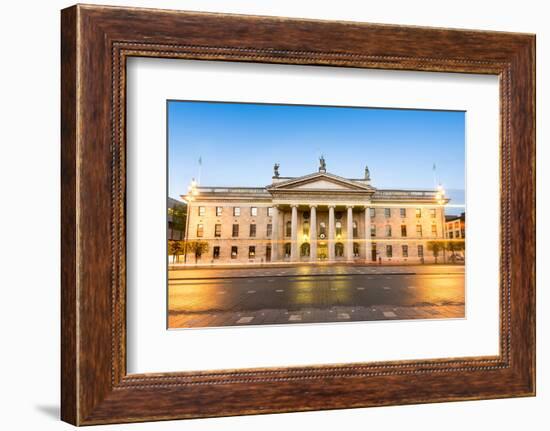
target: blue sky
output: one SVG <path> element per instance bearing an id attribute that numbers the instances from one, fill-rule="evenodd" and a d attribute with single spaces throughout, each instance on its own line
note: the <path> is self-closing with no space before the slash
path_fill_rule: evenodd
<path id="1" fill-rule="evenodd" d="M 328 172 L 348 178 L 362 178 L 366 164 L 371 172 L 372 185 L 379 188 L 434 188 L 433 164 L 436 164 L 437 181 L 442 183 L 456 204 L 463 204 L 465 181 L 465 113 L 457 111 L 441 111 L 285 105 L 168 101 L 168 140 L 169 196 L 177 198 L 185 191 L 192 178 L 199 178 L 199 159 L 201 157 L 200 184 L 204 186 L 263 186 L 271 183 L 274 162 L 280 163 L 280 176 L 302 176 L 317 171 L 319 155 L 324 154 Z"/>

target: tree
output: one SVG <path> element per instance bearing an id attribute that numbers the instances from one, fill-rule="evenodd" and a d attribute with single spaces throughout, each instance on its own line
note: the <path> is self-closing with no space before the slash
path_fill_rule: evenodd
<path id="1" fill-rule="evenodd" d="M 433 255 L 435 259 L 435 263 L 437 263 L 437 260 L 440 252 L 444 250 L 444 243 L 441 241 L 429 241 L 427 244 L 427 249 L 432 252 Z"/>
<path id="2" fill-rule="evenodd" d="M 462 240 L 455 240 L 447 241 L 445 245 L 447 249 L 451 252 L 451 258 L 454 263 L 456 252 L 460 252 L 465 250 L 465 242 L 462 238 Z"/>
<path id="3" fill-rule="evenodd" d="M 203 241 L 199 241 L 193 240 L 191 241 L 187 241 L 185 253 L 194 253 L 195 257 L 195 264 L 197 263 L 198 257 L 199 257 L 204 253 L 208 252 L 209 247 L 207 242 Z"/>
<path id="4" fill-rule="evenodd" d="M 173 258 L 173 264 L 175 260 L 176 261 L 179 262 L 179 256 L 183 254 L 184 250 L 184 241 L 178 240 L 169 240 L 168 243 L 168 255 L 171 255 Z"/>

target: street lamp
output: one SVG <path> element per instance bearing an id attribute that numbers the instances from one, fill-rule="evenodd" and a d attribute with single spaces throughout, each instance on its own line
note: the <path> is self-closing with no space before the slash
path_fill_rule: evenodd
<path id="1" fill-rule="evenodd" d="M 186 228 L 185 236 L 184 251 L 184 265 L 187 261 L 187 246 L 189 235 L 189 223 L 190 203 L 194 200 L 194 196 L 198 195 L 197 184 L 194 177 L 188 187 L 188 192 L 185 198 L 187 205 Z"/>
<path id="2" fill-rule="evenodd" d="M 445 202 L 445 192 L 442 185 L 440 184 L 437 186 L 436 199 L 438 203 L 438 204 L 443 205 Z"/>

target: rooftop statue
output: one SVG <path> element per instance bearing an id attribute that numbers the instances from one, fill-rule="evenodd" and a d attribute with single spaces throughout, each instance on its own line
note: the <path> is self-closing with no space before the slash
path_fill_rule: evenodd
<path id="1" fill-rule="evenodd" d="M 368 166 L 365 166 L 365 180 L 370 181 L 370 172 Z"/>
<path id="2" fill-rule="evenodd" d="M 280 174 L 279 173 L 279 167 L 280 167 L 279 163 L 275 163 L 273 169 L 274 175 L 272 175 L 276 178 L 279 178 Z"/>
<path id="3" fill-rule="evenodd" d="M 326 172 L 326 163 L 323 155 L 322 154 L 319 160 L 320 165 L 319 168 L 319 172 Z"/>

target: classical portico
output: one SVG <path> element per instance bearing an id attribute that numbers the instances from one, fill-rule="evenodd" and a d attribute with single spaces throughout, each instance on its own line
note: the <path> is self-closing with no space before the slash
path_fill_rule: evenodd
<path id="1" fill-rule="evenodd" d="M 272 221 L 273 225 L 271 247 L 272 260 L 279 259 L 293 262 L 306 261 L 341 260 L 352 261 L 359 256 L 356 245 L 354 254 L 354 244 L 367 243 L 367 236 L 370 236 L 370 228 L 359 234 L 359 219 L 370 222 L 370 202 L 375 189 L 369 185 L 369 180 L 350 180 L 325 172 L 321 171 L 298 178 L 285 178 L 275 177 L 272 185 L 265 189 L 271 195 L 274 209 Z"/>

